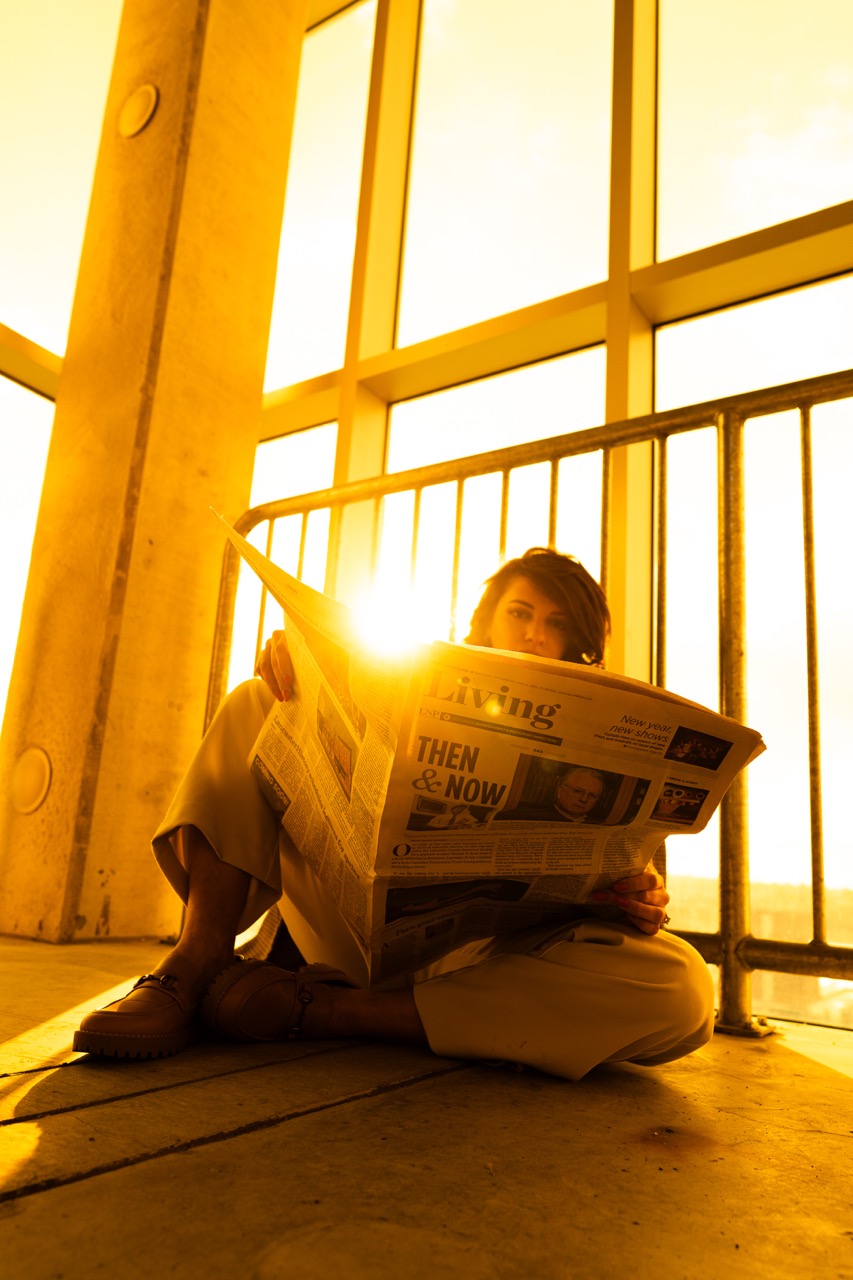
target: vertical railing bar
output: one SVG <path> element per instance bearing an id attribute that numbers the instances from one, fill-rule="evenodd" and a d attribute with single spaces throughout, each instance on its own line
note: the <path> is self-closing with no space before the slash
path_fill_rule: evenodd
<path id="1" fill-rule="evenodd" d="M 410 584 L 414 584 L 417 560 L 417 552 L 421 504 L 422 489 L 418 488 L 414 490 L 414 501 L 412 525 L 412 535 L 410 565 Z"/>
<path id="2" fill-rule="evenodd" d="M 506 556 L 507 532 L 508 526 L 509 486 L 510 472 L 507 468 L 502 471 L 502 484 L 499 541 L 499 560 L 502 564 Z"/>
<path id="3" fill-rule="evenodd" d="M 746 622 L 743 422 L 734 410 L 728 409 L 717 415 L 718 451 L 720 703 L 721 713 L 744 723 L 746 705 L 745 656 Z M 741 771 L 730 787 L 720 806 L 720 870 L 721 992 L 718 1027 L 730 1031 L 749 1032 L 751 1024 L 751 979 L 736 950 L 749 931 L 749 899 L 746 777 Z"/>
<path id="4" fill-rule="evenodd" d="M 203 725 L 204 733 L 209 727 L 223 697 L 226 682 L 232 644 L 233 623 L 240 566 L 244 563 L 233 544 L 228 541 L 224 553 L 217 609 L 211 665 Z"/>
<path id="5" fill-rule="evenodd" d="M 382 496 L 373 500 L 373 514 L 370 561 L 370 571 L 371 581 L 375 578 L 379 563 L 383 523 L 384 519 L 384 509 L 385 497 Z"/>
<path id="6" fill-rule="evenodd" d="M 600 576 L 600 584 L 606 597 L 609 597 L 610 577 L 610 520 L 611 498 L 611 450 L 609 446 L 605 446 L 602 450 L 602 495 L 601 504 L 600 561 L 601 565 Z"/>
<path id="7" fill-rule="evenodd" d="M 654 643 L 655 649 L 654 659 L 655 683 L 660 687 L 664 687 L 666 682 L 667 545 L 667 475 L 668 443 L 666 435 L 662 435 L 655 440 L 654 510 L 656 549 L 654 569 L 656 600 Z"/>
<path id="8" fill-rule="evenodd" d="M 266 606 L 268 597 L 268 591 L 265 585 L 262 585 L 260 606 L 259 610 L 254 662 L 256 668 L 264 641 L 265 619 Z M 273 534 L 275 519 L 270 519 L 267 523 L 268 527 L 266 540 L 265 553 L 268 559 L 272 559 Z"/>
<path id="9" fill-rule="evenodd" d="M 549 512 L 548 533 L 548 545 L 552 550 L 556 548 L 557 517 L 559 493 L 559 471 L 560 459 L 554 458 L 550 462 Z"/>
<path id="10" fill-rule="evenodd" d="M 808 405 L 800 409 L 801 435 L 803 523 L 808 697 L 809 714 L 808 719 L 813 927 L 813 941 L 826 942 L 826 916 L 822 808 L 817 606 L 816 599 L 811 413 Z"/>
<path id="11" fill-rule="evenodd" d="M 327 546 L 325 581 L 324 589 L 327 594 L 334 595 L 337 587 L 337 577 L 340 560 L 340 554 L 345 504 L 334 503 L 329 506 L 329 536 Z"/>
<path id="12" fill-rule="evenodd" d="M 304 565 L 304 558 L 307 536 L 308 521 L 310 513 L 303 512 L 302 516 L 300 532 L 300 541 L 296 576 L 301 582 Z"/>
<path id="13" fill-rule="evenodd" d="M 457 640 L 457 613 L 459 570 L 460 566 L 464 492 L 464 481 L 460 479 L 456 483 L 456 499 L 455 522 L 451 591 L 451 638 L 454 644 Z"/>

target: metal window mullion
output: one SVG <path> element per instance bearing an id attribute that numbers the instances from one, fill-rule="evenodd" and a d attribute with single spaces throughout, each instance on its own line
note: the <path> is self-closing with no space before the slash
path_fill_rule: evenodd
<path id="1" fill-rule="evenodd" d="M 745 646 L 746 636 L 743 421 L 735 411 L 730 408 L 717 416 L 718 452 L 720 705 L 722 714 L 744 722 L 746 707 Z M 742 771 L 734 780 L 720 807 L 720 925 L 722 945 L 720 1006 L 717 1026 L 736 1031 L 748 1031 L 751 1021 L 751 986 L 749 969 L 740 961 L 736 950 L 749 932 L 749 887 L 746 777 Z"/>
<path id="2" fill-rule="evenodd" d="M 809 715 L 808 721 L 813 927 L 813 940 L 822 943 L 826 942 L 826 918 L 821 778 L 821 758 L 817 615 L 815 566 L 812 449 L 810 406 L 805 406 L 800 409 L 801 432 L 803 524 L 808 698 Z"/>

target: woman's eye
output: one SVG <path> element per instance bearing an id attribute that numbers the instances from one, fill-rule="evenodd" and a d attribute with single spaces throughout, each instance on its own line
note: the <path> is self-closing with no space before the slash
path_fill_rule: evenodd
<path id="1" fill-rule="evenodd" d="M 548 620 L 550 626 L 556 629 L 564 632 L 568 630 L 568 623 L 567 619 L 560 617 L 553 617 Z"/>
<path id="2" fill-rule="evenodd" d="M 509 616 L 517 620 L 526 621 L 529 619 L 530 615 L 529 611 L 519 607 L 512 607 L 508 610 Z"/>

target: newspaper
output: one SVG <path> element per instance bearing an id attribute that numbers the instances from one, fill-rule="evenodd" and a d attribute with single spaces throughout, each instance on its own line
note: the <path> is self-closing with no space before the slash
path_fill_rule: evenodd
<path id="1" fill-rule="evenodd" d="M 351 610 L 284 573 L 222 521 L 230 538 L 282 607 L 295 678 L 293 697 L 274 706 L 249 757 L 253 773 L 292 841 L 326 885 L 362 949 L 372 983 L 429 963 L 469 940 L 583 915 L 615 914 L 590 902 L 591 894 L 645 868 L 667 835 L 702 830 L 739 771 L 765 749 L 759 733 L 665 690 L 595 668 L 472 646 L 433 641 L 395 659 L 375 656 L 358 637 Z"/>

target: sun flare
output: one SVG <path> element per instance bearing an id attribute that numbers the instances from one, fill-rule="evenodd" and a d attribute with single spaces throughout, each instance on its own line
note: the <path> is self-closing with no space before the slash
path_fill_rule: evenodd
<path id="1" fill-rule="evenodd" d="M 414 651 L 420 645 L 437 638 L 441 630 L 434 615 L 430 616 L 422 601 L 410 590 L 392 590 L 386 587 L 375 586 L 363 596 L 354 609 L 358 639 L 376 655 L 386 657 L 401 657 Z"/>

